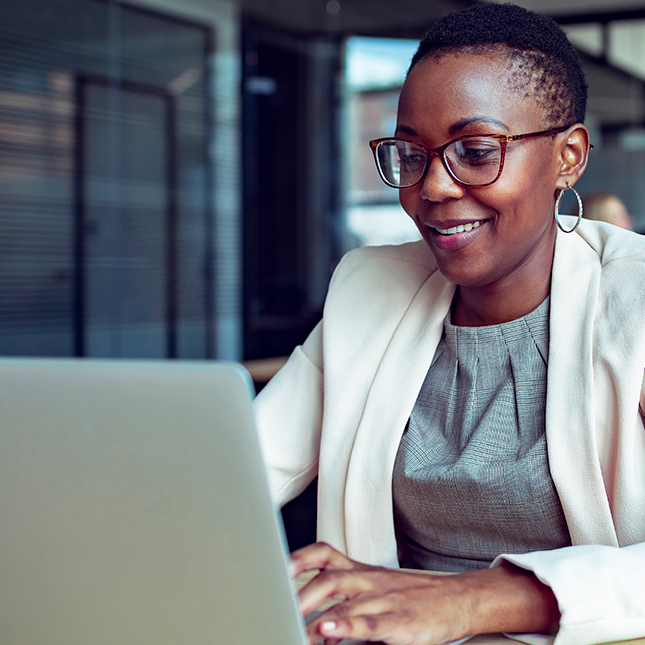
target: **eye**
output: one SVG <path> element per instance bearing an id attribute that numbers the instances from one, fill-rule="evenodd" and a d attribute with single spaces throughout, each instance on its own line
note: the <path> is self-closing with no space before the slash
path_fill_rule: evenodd
<path id="1" fill-rule="evenodd" d="M 398 141 L 396 147 L 399 164 L 409 169 L 416 168 L 424 165 L 426 161 L 426 154 L 424 150 L 408 142 Z"/>
<path id="2" fill-rule="evenodd" d="M 406 153 L 400 154 L 400 163 L 408 166 L 412 166 L 421 165 L 425 163 L 425 153 L 413 150 Z"/>
<path id="3" fill-rule="evenodd" d="M 491 163 L 498 163 L 501 155 L 501 145 L 497 139 L 485 137 L 476 137 L 458 141 L 451 145 L 448 154 L 461 164 L 465 164 L 473 166 L 478 165 L 483 165 Z"/>

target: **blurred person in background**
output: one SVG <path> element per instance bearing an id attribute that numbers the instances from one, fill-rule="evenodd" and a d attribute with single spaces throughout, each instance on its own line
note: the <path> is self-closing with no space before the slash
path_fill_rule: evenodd
<path id="1" fill-rule="evenodd" d="M 597 191 L 584 194 L 582 199 L 584 208 L 583 217 L 592 220 L 606 222 L 628 230 L 633 230 L 633 219 L 630 215 L 621 199 L 615 194 Z"/>

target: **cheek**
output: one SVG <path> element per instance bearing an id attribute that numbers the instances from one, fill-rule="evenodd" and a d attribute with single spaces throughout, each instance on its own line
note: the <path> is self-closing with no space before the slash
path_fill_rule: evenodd
<path id="1" fill-rule="evenodd" d="M 399 190 L 399 202 L 404 211 L 415 221 L 415 214 L 417 210 L 417 205 L 420 198 L 415 186 L 411 188 L 403 189 Z"/>
<path id="2" fill-rule="evenodd" d="M 556 178 L 553 172 L 551 154 L 517 155 L 516 159 L 511 157 L 507 175 L 501 178 L 505 181 L 502 185 L 509 194 L 513 194 L 518 201 L 523 199 L 534 208 L 539 207 L 543 208 L 551 203 L 555 189 Z"/>
<path id="3" fill-rule="evenodd" d="M 551 217 L 554 198 L 554 184 L 549 179 L 548 170 L 542 166 L 534 167 L 527 164 L 512 169 L 516 171 L 502 176 L 495 184 L 479 192 L 478 197 L 480 202 L 498 213 L 500 217 L 509 220 L 514 220 L 530 227 L 534 225 L 540 227 L 547 217 Z"/>
<path id="4" fill-rule="evenodd" d="M 469 201 L 474 207 L 493 218 L 498 223 L 507 223 L 521 216 L 523 212 L 531 210 L 531 203 L 532 198 L 531 191 L 527 191 L 521 188 L 522 183 L 509 177 L 502 177 L 494 185 L 478 188 L 469 189 Z"/>

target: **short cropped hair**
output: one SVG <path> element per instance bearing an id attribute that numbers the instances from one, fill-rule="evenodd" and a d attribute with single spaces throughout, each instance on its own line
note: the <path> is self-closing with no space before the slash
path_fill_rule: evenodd
<path id="1" fill-rule="evenodd" d="M 481 3 L 446 14 L 427 31 L 412 60 L 408 73 L 419 63 L 429 58 L 439 59 L 448 53 L 468 53 L 475 54 L 493 51 L 503 53 L 509 57 L 513 76 L 512 90 L 523 91 L 527 96 L 534 96 L 544 110 L 549 126 L 569 125 L 584 121 L 587 98 L 587 86 L 578 53 L 568 40 L 562 28 L 553 20 L 512 4 L 485 4 Z"/>

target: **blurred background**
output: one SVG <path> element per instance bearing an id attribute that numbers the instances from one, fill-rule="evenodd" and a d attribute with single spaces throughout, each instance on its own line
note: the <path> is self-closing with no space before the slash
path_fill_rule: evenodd
<path id="1" fill-rule="evenodd" d="M 460 0 L 237 0 L 23 0 L 0 3 L 0 355 L 179 358 L 251 360 L 287 355 L 308 333 L 320 316 L 329 277 L 341 254 L 358 245 L 394 243 L 417 238 L 416 231 L 398 205 L 396 193 L 377 178 L 367 140 L 392 134 L 398 94 L 417 41 L 432 22 L 445 12 L 471 3 Z M 556 18 L 580 51 L 590 88 L 588 123 L 595 146 L 587 172 L 577 186 L 580 192 L 603 191 L 619 194 L 640 230 L 645 226 L 645 0 L 520 0 L 519 4 Z"/>

